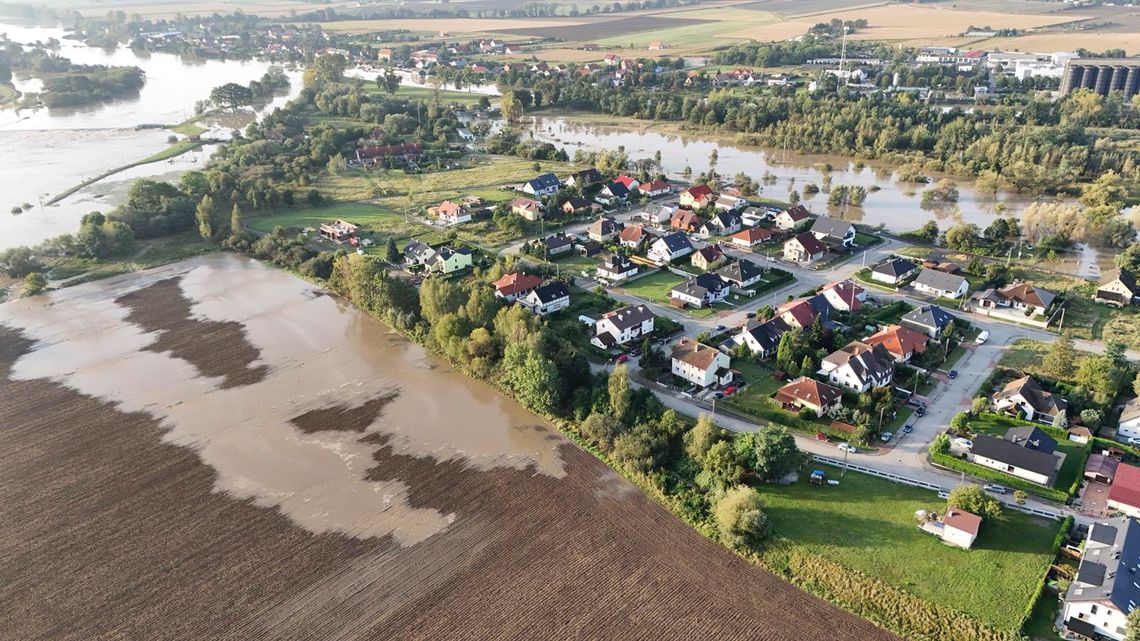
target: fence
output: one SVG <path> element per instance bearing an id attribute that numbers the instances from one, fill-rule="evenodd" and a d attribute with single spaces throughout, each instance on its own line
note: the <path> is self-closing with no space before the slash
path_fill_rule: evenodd
<path id="1" fill-rule="evenodd" d="M 834 466 L 856 471 L 895 482 L 911 486 L 930 490 L 942 493 L 942 488 L 938 485 L 885 472 L 871 468 L 837 459 L 818 455 L 813 455 L 812 460 Z"/>

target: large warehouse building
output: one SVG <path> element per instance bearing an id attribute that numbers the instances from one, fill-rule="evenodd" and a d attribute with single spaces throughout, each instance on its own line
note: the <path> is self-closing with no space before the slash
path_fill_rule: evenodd
<path id="1" fill-rule="evenodd" d="M 1106 95 L 1111 91 L 1120 90 L 1127 99 L 1140 92 L 1140 59 L 1072 59 L 1067 62 L 1062 77 L 1060 89 L 1063 96 L 1081 87 L 1090 89 L 1101 95 Z"/>

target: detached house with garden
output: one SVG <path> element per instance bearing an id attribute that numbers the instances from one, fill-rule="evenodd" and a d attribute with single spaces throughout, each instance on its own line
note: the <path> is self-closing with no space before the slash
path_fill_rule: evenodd
<path id="1" fill-rule="evenodd" d="M 1025 376 L 1009 383 L 992 397 L 996 410 L 1015 415 L 1022 414 L 1026 420 L 1048 424 L 1052 424 L 1058 415 L 1064 414 L 1067 410 L 1066 400 L 1044 390 L 1036 380 L 1030 376 Z"/>
<path id="2" fill-rule="evenodd" d="M 829 381 L 860 393 L 888 385 L 892 382 L 894 373 L 894 358 L 880 345 L 872 345 L 855 341 L 825 357 L 821 363 L 819 374 L 827 377 Z"/>
<path id="3" fill-rule="evenodd" d="M 595 324 L 595 336 L 590 340 L 594 345 L 602 349 L 608 349 L 617 345 L 623 345 L 653 333 L 655 316 L 645 305 L 624 307 L 604 314 Z"/>
<path id="4" fill-rule="evenodd" d="M 1140 605 L 1140 583 L 1136 578 L 1140 573 L 1140 522 L 1127 517 L 1093 523 L 1089 529 L 1078 569 L 1065 594 L 1062 618 L 1064 630 L 1091 639 L 1109 639 L 1123 641 L 1128 634 L 1128 614 Z"/>
<path id="5" fill-rule="evenodd" d="M 714 385 L 728 385 L 733 379 L 733 374 L 730 369 L 730 356 L 721 351 L 688 338 L 682 338 L 676 345 L 671 354 L 671 371 L 674 375 L 702 388 Z"/>

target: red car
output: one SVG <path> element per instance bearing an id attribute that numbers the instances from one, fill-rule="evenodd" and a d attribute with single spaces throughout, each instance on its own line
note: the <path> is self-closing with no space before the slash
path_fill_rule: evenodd
<path id="1" fill-rule="evenodd" d="M 829 440 L 828 439 L 827 435 L 821 432 L 817 432 L 815 436 L 816 440 L 825 442 Z"/>
<path id="2" fill-rule="evenodd" d="M 736 387 L 734 386 L 728 386 L 724 391 L 725 396 L 731 396 L 736 391 Z"/>
<path id="3" fill-rule="evenodd" d="M 626 362 L 630 359 L 629 358 L 627 354 L 622 354 L 617 357 L 615 361 L 617 364 L 621 364 Z"/>

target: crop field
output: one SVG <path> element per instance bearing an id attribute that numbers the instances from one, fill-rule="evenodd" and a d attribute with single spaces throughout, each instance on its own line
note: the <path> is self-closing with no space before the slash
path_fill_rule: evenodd
<path id="1" fill-rule="evenodd" d="M 764 486 L 761 491 L 775 531 L 795 545 L 880 579 L 933 602 L 966 613 L 1002 630 L 1016 629 L 1025 608 L 1051 562 L 1050 546 L 1058 527 L 1009 511 L 1001 519 L 984 522 L 974 547 L 967 551 L 945 545 L 933 536 L 919 530 L 913 515 L 917 509 L 943 511 L 945 504 L 935 493 L 856 473 L 847 473 L 836 488 L 813 486 L 803 482 L 786 486 Z M 840 470 L 817 465 L 831 478 L 838 479 Z"/>
<path id="2" fill-rule="evenodd" d="M 676 18 L 647 15 L 612 19 L 604 19 L 590 18 L 559 26 L 518 28 L 498 31 L 507 35 L 546 38 L 554 38 L 570 41 L 603 41 L 608 38 L 622 37 L 626 35 L 650 31 L 657 31 L 702 24 L 710 21 L 688 18 Z"/>
<path id="3" fill-rule="evenodd" d="M 215 255 L 0 305 L 0 549 L 5 579 L 0 586 L 0 622 L 6 638 L 46 641 L 316 639 L 360 640 L 577 638 L 608 639 L 678 638 L 784 640 L 885 641 L 894 637 L 787 584 L 702 537 L 601 462 L 491 388 L 463 377 L 349 305 L 290 275 L 235 256 Z M 792 506 L 777 506 L 780 529 L 793 527 Z"/>

